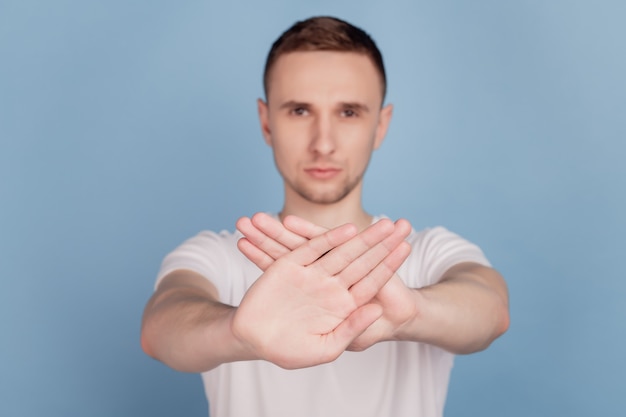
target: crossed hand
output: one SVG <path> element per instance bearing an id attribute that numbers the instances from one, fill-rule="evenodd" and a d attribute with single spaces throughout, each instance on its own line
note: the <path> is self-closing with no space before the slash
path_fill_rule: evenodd
<path id="1" fill-rule="evenodd" d="M 282 223 L 268 215 L 260 213 L 250 218 L 244 217 L 237 222 L 237 228 L 246 236 L 239 241 L 240 251 L 264 272 L 248 291 L 242 300 L 233 319 L 232 328 L 233 334 L 254 357 L 267 360 L 287 369 L 307 367 L 333 361 L 345 350 L 362 350 L 379 341 L 395 339 L 404 325 L 414 316 L 416 308 L 412 290 L 406 287 L 395 273 L 410 253 L 410 246 L 405 240 L 412 228 L 405 219 L 394 222 L 384 218 L 359 234 L 354 225 L 343 225 L 330 231 L 294 216 L 287 216 Z"/>

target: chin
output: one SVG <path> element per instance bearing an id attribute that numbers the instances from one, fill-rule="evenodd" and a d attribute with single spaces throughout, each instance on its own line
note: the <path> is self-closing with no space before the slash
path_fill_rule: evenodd
<path id="1" fill-rule="evenodd" d="M 330 192 L 321 193 L 319 192 L 314 192 L 310 190 L 301 190 L 302 192 L 298 191 L 298 194 L 303 198 L 309 202 L 316 204 L 325 205 L 331 205 L 340 202 L 348 196 L 353 189 L 348 189 L 337 190 Z"/>

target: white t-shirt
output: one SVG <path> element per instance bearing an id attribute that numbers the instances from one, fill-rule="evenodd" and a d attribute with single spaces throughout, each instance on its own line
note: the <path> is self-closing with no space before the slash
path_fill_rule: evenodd
<path id="1" fill-rule="evenodd" d="M 383 417 L 438 417 L 442 416 L 454 355 L 435 346 L 413 342 L 381 342 L 362 352 L 345 352 L 334 362 L 304 369 L 286 370 L 266 361 L 248 361 L 227 363 L 202 374 L 211 417 Z M 262 272 L 238 250 L 236 244 L 242 234 L 223 231 L 219 233 L 205 231 L 186 241 L 164 259 L 156 282 L 172 271 L 179 269 L 190 269 L 208 278 L 217 288 L 221 303 L 237 306 L 246 292 Z M 442 227 L 436 227 L 418 232 L 413 230 L 407 240 L 412 246 L 411 254 L 398 271 L 399 276 L 410 288 L 419 288 L 436 283 L 447 269 L 461 262 L 474 262 L 490 266 L 482 251 L 475 245 Z"/>

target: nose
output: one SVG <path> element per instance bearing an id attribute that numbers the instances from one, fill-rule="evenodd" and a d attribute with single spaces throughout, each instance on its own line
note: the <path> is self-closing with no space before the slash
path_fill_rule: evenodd
<path id="1" fill-rule="evenodd" d="M 328 115 L 318 115 L 315 119 L 313 125 L 310 148 L 312 152 L 321 155 L 328 155 L 334 152 L 336 145 L 334 133 L 332 117 Z"/>

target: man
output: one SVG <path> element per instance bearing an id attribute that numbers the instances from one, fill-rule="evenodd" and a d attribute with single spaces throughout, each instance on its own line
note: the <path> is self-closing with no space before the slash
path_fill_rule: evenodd
<path id="1" fill-rule="evenodd" d="M 154 294 L 145 308 L 141 343 L 147 354 L 180 371 L 202 372 L 212 416 L 442 416 L 453 353 L 471 353 L 485 348 L 508 328 L 508 300 L 506 284 L 477 247 L 441 227 L 416 232 L 405 219 L 394 222 L 383 216 L 373 217 L 361 205 L 362 180 L 372 152 L 382 144 L 392 113 L 392 105 L 383 105 L 386 81 L 382 58 L 373 40 L 363 31 L 338 19 L 323 17 L 296 23 L 274 43 L 267 59 L 264 81 L 267 100 L 257 102 L 261 129 L 284 183 L 285 204 L 278 215 L 260 213 L 238 221 L 236 233 L 203 232 L 187 241 L 164 259 Z"/>

